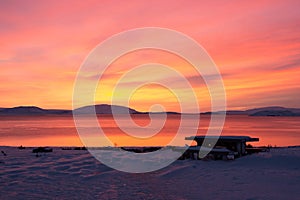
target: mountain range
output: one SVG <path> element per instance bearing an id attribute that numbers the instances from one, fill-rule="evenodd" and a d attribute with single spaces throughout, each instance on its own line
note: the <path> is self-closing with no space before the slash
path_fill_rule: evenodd
<path id="1" fill-rule="evenodd" d="M 0 115 L 59 115 L 68 114 L 72 114 L 72 111 L 70 110 L 51 109 L 44 109 L 34 106 L 17 106 L 19 107 L 5 108 L 0 108 Z"/>
<path id="2" fill-rule="evenodd" d="M 122 114 L 128 113 L 133 114 L 149 114 L 149 112 L 141 112 L 134 109 L 123 106 L 103 104 L 95 105 L 81 107 L 74 110 L 74 111 L 70 110 L 54 109 L 45 109 L 34 106 L 21 106 L 9 108 L 0 108 L 0 115 L 10 115 L 8 116 L 15 115 L 71 115 L 73 112 L 79 114 L 86 114 L 90 113 L 94 108 L 97 114 L 112 114 L 112 109 L 115 113 Z M 219 111 L 214 114 L 221 114 L 226 112 L 226 115 L 237 115 L 260 116 L 300 116 L 300 108 L 286 108 L 284 107 L 275 106 L 271 107 L 267 107 L 257 108 L 245 110 L 237 110 Z M 153 112 L 151 113 L 158 114 L 164 113 L 169 114 L 181 114 L 176 112 Z M 200 113 L 208 115 L 213 113 L 211 112 Z"/>
<path id="3" fill-rule="evenodd" d="M 251 109 L 245 110 L 234 110 L 220 111 L 215 113 L 217 114 L 221 114 L 225 112 L 226 112 L 226 115 L 239 115 L 258 116 L 300 116 L 300 108 L 288 108 L 277 106 L 273 106 L 269 107 L 264 107 Z M 205 113 L 201 113 L 204 114 L 212 114 L 211 112 L 207 112 Z"/>

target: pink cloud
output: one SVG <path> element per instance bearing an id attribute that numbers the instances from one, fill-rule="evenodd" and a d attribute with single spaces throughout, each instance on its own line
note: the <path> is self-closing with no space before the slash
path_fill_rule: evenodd
<path id="1" fill-rule="evenodd" d="M 0 79 L 1 83 L 0 90 L 6 94 L 6 98 L 0 100 L 0 106 L 10 106 L 26 104 L 35 99 L 33 103 L 45 107 L 71 107 L 72 87 L 76 73 L 82 61 L 93 48 L 100 42 L 113 34 L 133 28 L 148 26 L 158 26 L 174 29 L 189 35 L 205 47 L 219 67 L 225 81 L 229 98 L 229 105 L 233 108 L 239 99 L 246 99 L 249 95 L 246 89 L 251 89 L 251 95 L 262 94 L 258 104 L 254 97 L 247 104 L 255 106 L 259 105 L 278 104 L 286 106 L 294 99 L 299 100 L 295 94 L 299 94 L 298 89 L 294 85 L 300 85 L 296 70 L 299 66 L 300 33 L 300 15 L 298 9 L 300 5 L 299 1 L 294 0 L 286 1 L 224 1 L 136 1 L 127 2 L 123 1 L 84 1 L 80 2 L 68 1 L 9 1 L 0 3 Z M 129 57 L 124 64 L 124 70 L 128 69 L 136 57 Z M 147 54 L 139 57 L 139 62 L 147 61 Z M 283 99 L 275 96 L 278 92 L 283 95 L 290 95 Z M 262 72 L 267 74 L 263 80 L 258 80 Z M 115 77 L 114 71 L 106 77 Z M 290 92 L 280 92 L 280 88 Z M 293 103 L 294 106 L 300 107 L 300 104 Z M 185 74 L 193 75 L 185 70 Z M 127 38 L 134 42 L 134 38 Z M 285 71 L 279 74 L 278 70 Z M 273 99 L 268 98 L 268 93 Z M 49 104 L 49 98 L 53 99 Z M 269 87 L 264 87 L 265 83 Z M 279 88 L 274 90 L 269 88 Z"/>

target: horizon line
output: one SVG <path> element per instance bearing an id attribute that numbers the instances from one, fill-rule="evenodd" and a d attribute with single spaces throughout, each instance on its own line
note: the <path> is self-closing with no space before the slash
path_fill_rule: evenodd
<path id="1" fill-rule="evenodd" d="M 46 108 L 35 105 L 20 105 L 9 107 L 1 107 L 0 105 L 0 109 L 7 109 L 23 107 L 33 107 L 45 110 L 60 110 L 69 111 L 73 111 L 77 109 L 86 107 L 90 106 L 103 105 L 114 106 L 118 106 L 127 108 L 132 109 L 142 114 L 143 113 L 164 113 L 171 112 L 181 114 L 197 114 L 197 112 L 187 112 L 183 113 L 178 111 L 153 111 L 155 112 L 147 111 L 140 111 L 132 107 L 130 107 L 122 105 L 117 105 L 102 103 L 104 104 L 99 103 L 101 104 L 87 105 L 83 106 L 73 109 L 55 108 Z M 254 109 L 265 108 L 277 108 L 296 109 L 300 109 L 300 107 L 288 107 L 276 105 L 272 105 L 268 106 L 265 106 L 249 108 L 249 109 L 238 110 L 230 109 L 214 111 L 203 111 L 198 113 L 215 113 L 219 112 L 238 111 L 245 111 Z"/>

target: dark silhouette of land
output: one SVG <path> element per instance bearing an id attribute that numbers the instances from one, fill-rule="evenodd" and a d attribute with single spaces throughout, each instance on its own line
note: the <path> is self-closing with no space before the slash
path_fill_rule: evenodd
<path id="1" fill-rule="evenodd" d="M 112 112 L 120 114 L 125 114 L 127 113 L 132 114 L 136 114 L 141 113 L 131 108 L 129 108 L 124 106 L 112 105 L 104 104 L 100 104 L 98 105 L 93 105 L 81 107 L 74 110 L 75 113 L 82 114 L 86 114 L 90 113 L 94 110 L 95 110 L 97 114 L 112 114 Z"/>
<path id="2" fill-rule="evenodd" d="M 288 108 L 277 106 L 274 106 L 270 107 L 265 107 L 250 109 L 242 111 L 240 110 L 231 110 L 215 112 L 217 114 L 221 114 L 225 112 L 226 112 L 226 115 L 239 115 L 258 116 L 300 116 L 300 108 Z M 205 113 L 201 113 L 204 114 L 212 114 L 211 112 L 207 112 Z"/>
<path id="3" fill-rule="evenodd" d="M 56 109 L 45 109 L 34 106 L 21 106 L 9 108 L 0 108 L 0 115 L 3 116 L 8 115 L 6 116 L 22 115 L 26 116 L 27 115 L 31 116 L 32 115 L 72 115 L 73 112 L 77 114 L 87 114 L 91 113 L 91 111 L 95 110 L 97 114 L 112 114 L 112 112 L 119 114 L 149 114 L 150 112 L 145 112 L 141 112 L 131 108 L 123 106 L 115 105 L 101 104 L 97 104 L 99 105 L 94 105 L 86 106 L 78 108 L 73 111 L 72 110 Z M 226 111 L 226 115 L 237 115 L 260 116 L 300 116 L 300 108 L 288 108 L 276 106 L 271 107 L 267 107 L 257 108 L 245 110 L 237 110 L 219 111 L 214 113 L 215 114 L 224 114 Z M 168 111 L 166 112 L 152 112 L 150 114 L 182 114 L 177 112 Z M 208 115 L 212 114 L 211 112 L 205 112 L 200 114 Z"/>
<path id="4" fill-rule="evenodd" d="M 44 109 L 34 106 L 17 106 L 19 107 L 5 108 L 1 108 L 0 111 L 0 115 L 57 115 L 72 114 L 72 111 L 70 110 L 51 109 Z"/>

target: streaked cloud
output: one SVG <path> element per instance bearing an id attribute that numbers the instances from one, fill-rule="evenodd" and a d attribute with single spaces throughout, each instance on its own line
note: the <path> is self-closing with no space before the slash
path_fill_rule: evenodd
<path id="1" fill-rule="evenodd" d="M 300 16 L 299 11 L 300 1 L 294 0 L 234 1 L 137 1 L 84 1 L 80 2 L 64 1 L 12 1 L 0 1 L 0 91 L 4 97 L 0 99 L 0 107 L 7 107 L 27 104 L 50 108 L 71 108 L 73 84 L 77 71 L 85 58 L 92 49 L 102 41 L 112 35 L 129 29 L 150 26 L 165 27 L 185 33 L 194 39 L 206 49 L 217 65 L 224 80 L 227 93 L 229 109 L 275 105 L 300 107 L 299 80 L 300 52 Z M 147 63 L 159 63 L 174 67 L 187 78 L 196 91 L 199 100 L 203 109 L 209 109 L 209 95 L 205 83 L 188 63 L 180 58 L 165 52 L 155 52 L 150 50 L 130 53 L 117 60 L 109 67 L 99 83 L 102 88 L 101 93 L 97 101 L 106 103 L 111 95 L 111 90 L 118 79 L 132 67 Z M 159 86 L 152 85 L 144 88 L 134 96 L 136 103 L 132 102 L 132 106 L 146 110 L 150 104 L 163 102 L 173 111 L 177 110 L 176 102 L 170 93 Z M 164 79 L 177 86 L 183 93 L 187 90 L 177 77 L 155 75 L 160 79 Z M 137 84 L 149 75 L 149 73 L 133 78 L 129 85 Z M 87 79 L 93 80 L 98 78 L 98 74 L 87 74 Z M 134 42 L 136 38 L 128 38 L 128 42 Z M 208 79 L 213 80 L 215 75 L 210 74 Z M 147 102 L 144 107 L 142 101 Z M 150 74 L 155 77 L 154 72 Z"/>

